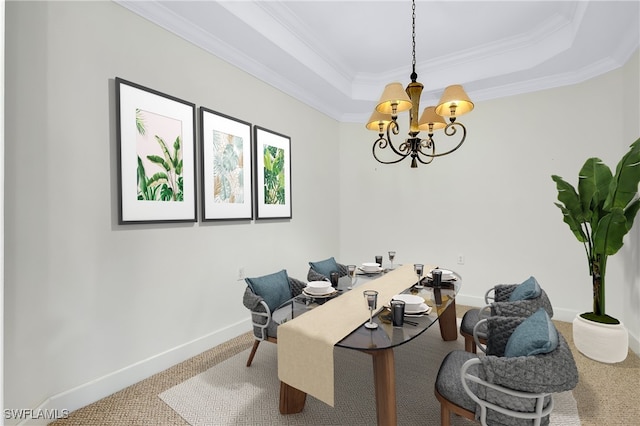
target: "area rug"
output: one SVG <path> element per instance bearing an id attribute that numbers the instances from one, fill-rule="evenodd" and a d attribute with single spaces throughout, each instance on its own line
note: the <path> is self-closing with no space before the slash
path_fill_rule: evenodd
<path id="1" fill-rule="evenodd" d="M 286 416 L 279 413 L 279 381 L 277 375 L 277 350 L 275 345 L 264 341 L 259 347 L 251 367 L 246 367 L 249 349 L 162 393 L 158 396 L 192 426 L 253 425 L 376 425 L 376 414 L 372 364 L 371 357 L 358 351 L 336 348 L 335 357 L 335 407 L 330 406 L 308 395 L 304 410 L 300 413 Z M 461 337 L 456 341 L 442 342 L 437 324 L 412 341 L 395 349 L 395 359 L 397 386 L 398 425 L 440 425 L 440 406 L 433 393 L 435 377 L 441 362 L 447 353 L 456 349 L 464 349 L 464 342 Z M 571 391 L 554 395 L 555 406 L 550 423 L 555 426 L 569 426 L 580 425 L 576 403 Z M 452 415 L 452 426 L 467 426 L 475 423 Z"/>

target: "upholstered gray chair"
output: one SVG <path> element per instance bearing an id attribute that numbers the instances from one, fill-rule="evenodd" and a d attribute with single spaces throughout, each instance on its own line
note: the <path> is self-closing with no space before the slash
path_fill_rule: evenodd
<path id="1" fill-rule="evenodd" d="M 246 365 L 250 366 L 260 343 L 265 340 L 277 344 L 277 330 L 278 324 L 273 320 L 272 315 L 277 309 L 292 303 L 292 299 L 300 295 L 306 283 L 288 276 L 286 270 L 282 270 L 276 273 L 255 278 L 246 278 L 247 287 L 243 297 L 243 305 L 251 311 L 251 318 L 255 340 Z"/>
<path id="2" fill-rule="evenodd" d="M 542 307 L 546 310 L 550 317 L 553 317 L 553 308 L 547 295 L 539 285 L 534 277 L 530 277 L 520 284 L 499 284 L 488 290 L 485 294 L 485 307 L 471 309 L 464 314 L 460 326 L 460 334 L 465 338 L 465 350 L 476 354 L 476 345 L 473 335 L 473 329 L 480 320 L 489 316 L 528 317 Z M 486 343 L 485 335 L 486 331 L 483 326 L 478 331 L 479 342 Z"/>
<path id="3" fill-rule="evenodd" d="M 309 270 L 307 276 L 308 281 L 328 281 L 330 276 L 331 272 L 337 271 L 339 274 L 339 278 L 348 275 L 348 269 L 346 265 L 338 263 L 333 256 L 324 260 L 313 262 L 309 262 L 310 269 Z"/>
<path id="4" fill-rule="evenodd" d="M 441 426 L 449 426 L 451 412 L 485 425 L 500 426 L 529 426 L 548 425 L 553 403 L 552 394 L 571 390 L 577 385 L 579 377 L 574 358 L 567 343 L 544 310 L 540 310 L 527 318 L 494 316 L 482 320 L 487 326 L 486 356 L 480 356 L 466 351 L 458 350 L 449 353 L 442 362 L 435 382 L 435 395 L 441 405 Z"/>

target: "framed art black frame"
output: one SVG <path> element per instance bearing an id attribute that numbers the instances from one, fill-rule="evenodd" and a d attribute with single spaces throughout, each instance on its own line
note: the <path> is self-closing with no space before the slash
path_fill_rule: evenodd
<path id="1" fill-rule="evenodd" d="M 116 113 L 118 148 L 119 224 L 166 222 L 195 222 L 197 218 L 196 191 L 195 130 L 196 113 L 194 104 L 123 79 L 116 76 L 115 82 L 116 92 Z"/>
<path id="2" fill-rule="evenodd" d="M 255 170 L 254 174 L 256 214 L 256 219 L 276 219 L 292 217 L 291 182 L 291 139 L 287 136 L 259 126 L 254 126 L 254 158 Z"/>
<path id="3" fill-rule="evenodd" d="M 228 220 L 253 220 L 252 163 L 252 139 L 251 124 L 227 115 L 200 106 L 201 172 L 201 221 Z"/>

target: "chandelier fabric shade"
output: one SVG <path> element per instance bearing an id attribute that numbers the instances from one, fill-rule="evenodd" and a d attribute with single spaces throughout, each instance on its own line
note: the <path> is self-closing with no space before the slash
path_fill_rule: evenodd
<path id="1" fill-rule="evenodd" d="M 418 122 L 418 129 L 423 130 L 429 131 L 432 133 L 433 131 L 445 128 L 447 124 L 446 123 L 442 116 L 436 113 L 436 107 L 432 106 L 425 108 Z"/>
<path id="2" fill-rule="evenodd" d="M 401 83 L 397 82 L 393 82 L 386 85 L 386 86 L 375 109 L 380 113 L 393 115 L 410 109 L 412 106 L 412 102 Z"/>
<path id="3" fill-rule="evenodd" d="M 465 126 L 456 119 L 473 110 L 474 105 L 461 85 L 456 84 L 446 87 L 437 106 L 426 107 L 419 119 L 420 99 L 424 85 L 417 81 L 415 50 L 415 0 L 412 0 L 412 66 L 411 81 L 405 89 L 399 81 L 387 84 L 366 125 L 367 129 L 378 132 L 378 138 L 374 142 L 372 149 L 373 156 L 379 162 L 385 164 L 395 164 L 411 156 L 411 167 L 416 168 L 418 163 L 429 164 L 436 158 L 449 154 L 457 150 L 465 141 L 467 132 Z M 395 146 L 390 135 L 399 135 L 398 113 L 409 110 L 409 125 L 408 138 Z M 436 151 L 436 143 L 432 136 L 436 130 L 443 130 L 444 135 L 448 137 L 455 136 L 460 129 L 459 139 L 453 147 L 440 151 Z M 386 150 L 393 159 L 379 158 L 378 153 Z M 418 137 L 421 131 L 427 131 L 427 138 Z"/>
<path id="4" fill-rule="evenodd" d="M 386 129 L 388 125 L 392 120 L 391 115 L 382 113 L 374 110 L 372 114 L 367 123 L 366 127 L 367 129 L 382 132 Z"/>
<path id="5" fill-rule="evenodd" d="M 435 110 L 435 113 L 444 117 L 452 117 L 450 116 L 458 117 L 471 111 L 474 107 L 474 105 L 461 85 L 451 85 L 446 88 Z"/>

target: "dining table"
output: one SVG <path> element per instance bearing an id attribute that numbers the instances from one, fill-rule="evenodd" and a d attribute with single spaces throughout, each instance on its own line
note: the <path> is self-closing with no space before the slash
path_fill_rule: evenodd
<path id="1" fill-rule="evenodd" d="M 308 394 L 330 405 L 334 405 L 334 377 L 333 352 L 335 347 L 357 350 L 372 356 L 377 425 L 397 425 L 396 386 L 401 384 L 396 384 L 394 348 L 409 343 L 438 321 L 441 337 L 444 341 L 457 340 L 457 326 L 455 308 L 455 297 L 462 284 L 461 276 L 453 271 L 436 286 L 428 273 L 421 277 L 416 276 L 412 265 L 400 265 L 392 270 L 385 270 L 375 274 L 368 274 L 361 271 L 353 284 L 350 280 L 341 279 L 337 289 L 330 297 L 317 297 L 304 293 L 294 299 L 292 304 L 274 313 L 273 317 L 278 323 L 278 374 L 280 381 L 280 398 L 279 409 L 281 414 L 292 414 L 302 412 Z M 428 308 L 426 312 L 405 315 L 405 323 L 401 326 L 393 326 L 390 315 L 389 302 L 397 294 L 410 294 L 422 297 Z M 374 312 L 370 312 L 363 294 L 366 289 L 378 291 L 378 302 Z M 371 329 L 364 326 L 370 320 L 377 324 L 377 328 Z M 426 264 L 424 271 L 431 271 L 434 267 Z"/>

